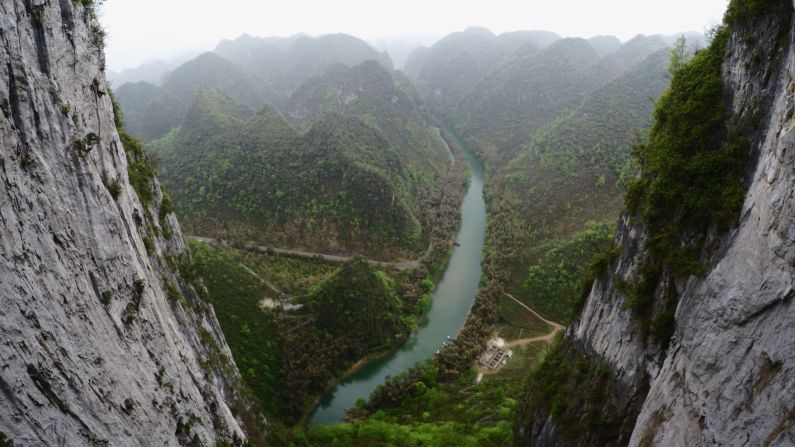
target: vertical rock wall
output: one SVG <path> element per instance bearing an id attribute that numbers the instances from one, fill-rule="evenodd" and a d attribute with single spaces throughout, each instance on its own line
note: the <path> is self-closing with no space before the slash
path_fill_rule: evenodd
<path id="1" fill-rule="evenodd" d="M 140 191 L 147 191 L 145 207 L 128 177 L 128 166 L 137 156 L 123 147 L 114 122 L 114 109 L 104 76 L 103 33 L 87 0 L 0 0 L 0 257 L 0 429 L 19 446 L 64 445 L 207 445 L 244 438 L 228 404 L 234 397 L 232 382 L 238 375 L 213 312 L 176 270 L 187 254 L 177 220 L 164 203 L 156 178 L 134 178 Z"/>
<path id="2" fill-rule="evenodd" d="M 795 32 L 792 21 L 791 2 L 778 0 L 755 2 L 735 0 L 731 4 L 741 11 L 762 11 L 738 16 L 728 37 L 721 74 L 730 127 L 750 122 L 749 140 L 751 152 L 746 174 L 747 191 L 739 222 L 727 233 L 710 232 L 702 260 L 707 270 L 703 276 L 679 277 L 664 273 L 655 290 L 655 310 L 671 295 L 676 298 L 675 332 L 668 346 L 654 341 L 628 308 L 623 283 L 631 281 L 646 255 L 646 232 L 638 217 L 625 215 L 619 224 L 616 242 L 623 250 L 595 282 L 580 315 L 569 328 L 564 341 L 566 348 L 609 366 L 612 379 L 606 402 L 589 402 L 606 419 L 617 413 L 622 417 L 613 432 L 602 435 L 598 444 L 593 437 L 583 437 L 580 445 L 687 446 L 795 445 L 795 290 L 795 115 Z M 516 445 L 564 445 L 560 416 L 526 403 L 516 427 Z M 582 406 L 565 409 L 566 415 L 584 422 L 587 411 Z"/>

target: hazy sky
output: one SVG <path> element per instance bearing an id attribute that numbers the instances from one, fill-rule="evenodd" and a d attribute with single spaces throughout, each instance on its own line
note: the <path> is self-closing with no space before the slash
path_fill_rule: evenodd
<path id="1" fill-rule="evenodd" d="M 200 51 L 212 49 L 218 41 L 245 33 L 260 36 L 286 36 L 301 32 L 316 35 L 337 32 L 345 32 L 368 40 L 385 37 L 414 34 L 444 35 L 473 25 L 484 26 L 497 33 L 514 30 L 545 29 L 567 36 L 589 37 L 600 34 L 614 34 L 624 41 L 638 34 L 671 34 L 682 31 L 701 31 L 719 21 L 729 0 L 398 0 L 388 1 L 374 0 L 221 0 L 107 0 L 101 11 L 101 20 L 108 33 L 107 55 L 109 68 L 116 70 L 137 65 L 154 58 L 167 58 L 186 51 Z"/>

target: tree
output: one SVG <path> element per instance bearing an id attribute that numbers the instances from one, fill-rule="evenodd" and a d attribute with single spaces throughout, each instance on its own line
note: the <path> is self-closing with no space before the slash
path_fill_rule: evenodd
<path id="1" fill-rule="evenodd" d="M 669 72 L 672 76 L 687 63 L 693 53 L 687 49 L 685 36 L 681 35 L 676 41 L 669 55 Z"/>

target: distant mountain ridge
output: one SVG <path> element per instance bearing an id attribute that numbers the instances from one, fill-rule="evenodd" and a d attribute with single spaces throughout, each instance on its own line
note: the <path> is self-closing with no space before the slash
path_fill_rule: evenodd
<path id="1" fill-rule="evenodd" d="M 392 62 L 387 55 L 378 51 L 364 41 L 350 35 L 340 33 L 313 37 L 301 34 L 286 38 L 257 38 L 244 35 L 233 41 L 224 41 L 217 46 L 214 52 L 265 80 L 280 96 L 287 97 L 305 80 L 312 76 L 320 75 L 332 64 L 342 64 L 348 66 L 355 66 L 367 60 L 374 60 L 389 70 L 393 68 Z"/>
<path id="2" fill-rule="evenodd" d="M 203 88 L 212 88 L 221 92 L 226 96 L 253 109 L 261 107 L 267 103 L 276 101 L 276 96 L 272 89 L 263 81 L 239 68 L 232 63 L 214 53 L 207 52 L 177 67 L 167 78 L 161 88 L 149 83 L 125 84 L 116 89 L 116 96 L 122 107 L 125 115 L 124 119 L 133 134 L 146 141 L 162 137 L 182 122 L 196 93 Z"/>
<path id="3" fill-rule="evenodd" d="M 244 35 L 234 40 L 221 41 L 213 52 L 206 52 L 176 67 L 163 78 L 161 88 L 151 82 L 124 83 L 116 88 L 116 95 L 125 113 L 125 123 L 135 135 L 146 141 L 161 138 L 180 124 L 197 91 L 203 88 L 211 88 L 254 110 L 268 103 L 280 106 L 308 77 L 321 75 L 331 66 L 338 64 L 354 66 L 368 60 L 374 60 L 387 69 L 393 68 L 388 56 L 376 50 L 360 39 L 344 34 L 336 34 L 314 37 L 299 34 L 291 37 L 260 38 Z"/>
<path id="4" fill-rule="evenodd" d="M 323 76 L 309 79 L 292 96 L 285 107 L 296 128 L 274 106 L 268 105 L 256 112 L 213 89 L 200 90 L 179 129 L 150 145 L 160 160 L 163 179 L 172 193 L 186 227 L 194 233 L 296 248 L 309 248 L 334 253 L 366 252 L 376 257 L 402 256 L 411 257 L 425 250 L 429 230 L 421 225 L 421 206 L 450 162 L 442 142 L 432 129 L 433 121 L 410 86 L 397 72 L 391 72 L 373 60 L 352 68 L 336 65 Z"/>
<path id="5" fill-rule="evenodd" d="M 406 63 L 405 72 L 415 83 L 420 93 L 428 103 L 431 110 L 438 114 L 442 114 L 453 106 L 479 81 L 488 74 L 501 59 L 521 49 L 532 52 L 549 45 L 560 38 L 556 34 L 543 31 L 520 31 L 502 34 L 498 36 L 485 28 L 471 27 L 463 31 L 450 34 L 428 48 L 419 48 L 411 55 Z"/>

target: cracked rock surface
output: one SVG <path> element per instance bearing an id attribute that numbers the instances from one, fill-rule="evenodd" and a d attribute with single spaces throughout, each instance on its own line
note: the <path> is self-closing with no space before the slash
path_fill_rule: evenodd
<path id="1" fill-rule="evenodd" d="M 154 198 L 143 205 L 128 177 L 129 155 L 124 151 L 114 121 L 113 108 L 103 70 L 102 33 L 90 8 L 72 0 L 0 0 L 0 430 L 20 446 L 65 445 L 215 445 L 219 441 L 243 440 L 243 434 L 229 407 L 237 395 L 233 383 L 238 375 L 212 309 L 177 272 L 178 261 L 188 255 L 175 215 L 160 211 L 163 196 L 155 178 L 148 183 Z"/>
<path id="2" fill-rule="evenodd" d="M 628 308 L 618 280 L 629 280 L 643 260 L 646 235 L 642 224 L 630 216 L 622 216 L 615 241 L 623 249 L 610 271 L 595 282 L 581 314 L 568 329 L 565 342 L 597 360 L 606 360 L 617 379 L 616 399 L 629 416 L 613 445 L 650 446 L 795 446 L 795 228 L 795 31 L 791 18 L 771 14 L 751 18 L 748 24 L 735 26 L 727 43 L 721 74 L 729 114 L 741 120 L 751 117 L 759 122 L 750 136 L 752 153 L 746 171 L 748 188 L 738 224 L 726 235 L 710 234 L 715 250 L 708 257 L 708 271 L 703 277 L 663 278 L 654 297 L 658 306 L 665 291 L 674 290 L 678 299 L 675 316 L 675 333 L 667 349 L 648 341 Z M 527 416 L 530 423 L 517 429 L 522 443 L 537 446 L 561 444 L 553 417 L 537 413 Z"/>

